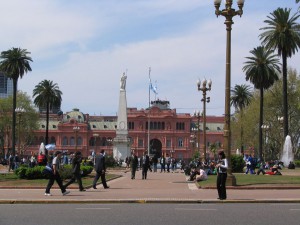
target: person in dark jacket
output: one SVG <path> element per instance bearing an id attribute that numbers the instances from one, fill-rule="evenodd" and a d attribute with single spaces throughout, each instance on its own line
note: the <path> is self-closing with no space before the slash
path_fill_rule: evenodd
<path id="1" fill-rule="evenodd" d="M 132 151 L 132 155 L 130 160 L 131 166 L 131 179 L 135 179 L 135 175 L 138 165 L 138 159 L 134 151 Z"/>
<path id="2" fill-rule="evenodd" d="M 142 179 L 147 179 L 147 172 L 150 165 L 150 162 L 149 157 L 147 153 L 147 151 L 145 151 L 143 156 L 142 159 Z"/>
<path id="3" fill-rule="evenodd" d="M 93 188 L 96 189 L 98 188 L 96 187 L 98 179 L 101 177 L 101 180 L 103 187 L 106 189 L 110 187 L 107 185 L 105 175 L 106 171 L 105 160 L 105 154 L 104 150 L 101 150 L 100 155 L 96 156 L 95 165 L 96 176 L 95 177 L 93 183 Z"/>
<path id="4" fill-rule="evenodd" d="M 82 157 L 81 152 L 77 151 L 75 154 L 75 156 L 72 161 L 72 171 L 73 175 L 72 177 L 67 184 L 64 185 L 65 189 L 71 184 L 75 182 L 75 180 L 77 180 L 79 187 L 79 191 L 86 191 L 83 186 L 82 183 L 81 177 L 81 173 L 80 166 L 82 161 Z"/>

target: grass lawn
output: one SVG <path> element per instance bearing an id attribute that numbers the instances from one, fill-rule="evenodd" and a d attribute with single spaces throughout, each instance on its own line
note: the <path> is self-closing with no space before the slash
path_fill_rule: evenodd
<path id="1" fill-rule="evenodd" d="M 257 176 L 258 175 L 254 175 L 239 173 L 234 173 L 237 182 L 237 186 L 249 186 L 260 185 L 273 186 L 271 185 L 278 186 L 299 186 L 300 188 L 300 175 L 295 174 L 300 172 L 299 168 L 298 167 L 298 171 L 291 171 L 294 173 L 287 173 L 289 172 L 286 168 L 281 171 L 283 175 L 282 176 L 278 175 L 263 175 L 261 174 Z M 202 187 L 214 187 L 216 186 L 216 182 L 217 176 L 215 175 L 209 175 L 207 181 L 202 181 L 198 184 Z"/>
<path id="2" fill-rule="evenodd" d="M 15 174 L 11 173 L 7 174 L 0 174 L 0 187 L 46 187 L 48 180 L 46 179 L 37 179 L 33 180 L 19 179 Z M 91 186 L 94 178 L 94 173 L 90 175 L 82 178 L 83 185 L 84 187 Z M 106 177 L 107 181 L 114 178 L 118 176 L 117 175 L 111 174 L 107 174 Z M 76 182 L 72 184 L 68 187 L 78 187 L 78 185 Z M 57 183 L 55 182 L 53 186 L 58 187 Z M 66 181 L 63 182 L 66 183 Z"/>

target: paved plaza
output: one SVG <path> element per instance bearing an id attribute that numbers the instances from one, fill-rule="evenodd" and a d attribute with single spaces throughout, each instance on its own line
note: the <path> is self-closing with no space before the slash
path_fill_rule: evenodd
<path id="1" fill-rule="evenodd" d="M 0 188 L 0 203 L 4 204 L 23 203 L 87 203 L 126 203 L 130 202 L 135 203 L 149 203 L 153 202 L 178 203 L 223 203 L 246 202 L 300 202 L 300 187 L 283 187 L 277 186 L 276 189 L 270 189 L 270 187 L 248 188 L 243 188 L 227 187 L 227 200 L 221 201 L 217 199 L 217 189 L 204 189 L 198 188 L 194 182 L 188 182 L 186 177 L 183 172 L 169 173 L 148 173 L 148 180 L 142 180 L 141 171 L 137 171 L 136 180 L 131 180 L 129 171 L 121 170 L 123 171 L 109 171 L 110 173 L 119 174 L 119 178 L 112 180 L 108 182 L 110 189 L 103 189 L 102 185 L 98 185 L 96 189 L 88 188 L 86 192 L 81 192 L 77 189 L 69 189 L 72 193 L 63 197 L 59 189 L 51 189 L 52 196 L 44 196 L 44 188 L 31 189 L 21 188 Z"/>

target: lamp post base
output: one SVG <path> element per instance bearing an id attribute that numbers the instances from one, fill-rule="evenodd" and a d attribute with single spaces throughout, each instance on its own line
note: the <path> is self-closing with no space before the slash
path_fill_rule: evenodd
<path id="1" fill-rule="evenodd" d="M 236 182 L 236 178 L 233 174 L 229 174 L 227 175 L 226 186 L 236 186 L 237 185 Z"/>

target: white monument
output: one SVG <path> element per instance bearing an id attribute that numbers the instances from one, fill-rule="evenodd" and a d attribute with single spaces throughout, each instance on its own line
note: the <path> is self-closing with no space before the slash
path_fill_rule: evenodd
<path id="1" fill-rule="evenodd" d="M 282 155 L 280 160 L 283 162 L 285 167 L 287 167 L 292 160 L 293 163 L 294 159 L 294 155 L 292 150 L 292 146 L 291 137 L 288 135 L 287 134 L 285 141 L 283 149 Z"/>
<path id="2" fill-rule="evenodd" d="M 127 77 L 124 72 L 121 77 L 120 84 L 120 91 L 119 102 L 118 115 L 117 124 L 116 137 L 113 141 L 114 145 L 113 150 L 113 155 L 115 159 L 124 161 L 127 156 L 130 156 L 131 151 L 130 148 L 130 141 L 128 137 L 127 116 L 127 110 L 126 89 L 126 81 Z"/>

